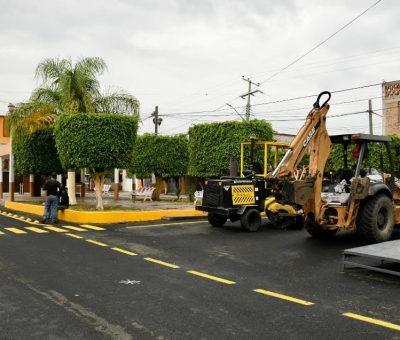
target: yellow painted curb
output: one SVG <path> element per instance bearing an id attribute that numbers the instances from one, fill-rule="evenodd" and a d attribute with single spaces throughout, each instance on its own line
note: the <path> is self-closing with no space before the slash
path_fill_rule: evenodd
<path id="1" fill-rule="evenodd" d="M 206 216 L 203 212 L 194 210 L 164 210 L 142 211 L 109 211 L 111 212 L 103 211 L 77 211 L 69 209 L 65 209 L 64 211 L 58 211 L 58 219 L 66 222 L 83 223 L 109 223 L 132 222 L 137 222 L 159 220 L 165 217 L 199 216 Z M 42 216 L 44 211 L 44 206 L 35 205 L 24 203 L 5 201 L 5 208 Z"/>

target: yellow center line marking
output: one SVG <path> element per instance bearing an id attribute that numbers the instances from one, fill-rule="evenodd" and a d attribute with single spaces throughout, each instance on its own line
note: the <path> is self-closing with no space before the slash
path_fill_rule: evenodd
<path id="1" fill-rule="evenodd" d="M 288 301 L 307 306 L 314 305 L 314 303 L 300 299 L 285 295 L 274 292 L 261 289 L 255 289 L 254 291 L 262 294 L 274 297 Z"/>
<path id="2" fill-rule="evenodd" d="M 48 233 L 48 231 L 47 230 L 39 229 L 41 228 L 31 227 L 25 227 L 25 229 L 29 230 L 36 233 Z"/>
<path id="3" fill-rule="evenodd" d="M 78 231 L 85 232 L 88 230 L 86 229 L 81 228 L 74 226 L 64 225 L 61 227 L 68 229 Z"/>
<path id="4" fill-rule="evenodd" d="M 68 233 L 64 234 L 74 238 L 80 239 L 84 238 L 82 237 L 81 236 L 70 233 Z"/>
<path id="5" fill-rule="evenodd" d="M 5 233 L 1 231 L 0 230 L 0 235 L 5 235 Z"/>
<path id="6" fill-rule="evenodd" d="M 99 242 L 94 240 L 88 239 L 85 240 L 85 241 L 90 243 L 104 247 L 107 247 L 108 245 L 104 243 Z"/>
<path id="7" fill-rule="evenodd" d="M 187 271 L 188 273 L 202 277 L 216 281 L 227 284 L 236 284 L 236 282 L 228 280 L 214 276 L 210 275 L 201 272 L 190 270 L 192 271 Z"/>
<path id="8" fill-rule="evenodd" d="M 57 227 L 51 226 L 45 226 L 43 227 L 49 230 L 62 233 L 63 232 L 67 232 L 67 230 Z"/>
<path id="9" fill-rule="evenodd" d="M 158 264 L 168 267 L 173 268 L 180 268 L 179 266 L 169 263 L 155 259 L 151 258 L 146 257 L 148 258 L 144 258 L 145 260 Z"/>
<path id="10" fill-rule="evenodd" d="M 26 234 L 28 233 L 20 229 L 16 228 L 3 228 L 13 233 L 18 234 Z"/>
<path id="11" fill-rule="evenodd" d="M 167 226 L 179 225 L 188 224 L 196 224 L 203 223 L 206 221 L 202 220 L 204 221 L 200 221 L 182 222 L 164 223 L 160 224 L 156 224 L 140 225 L 134 225 L 128 226 L 125 228 L 129 229 L 140 228 L 150 227 Z"/>
<path id="12" fill-rule="evenodd" d="M 132 256 L 138 255 L 136 253 L 125 250 L 117 247 L 114 247 L 110 249 L 112 249 L 112 250 L 122 253 Z"/>
<path id="13" fill-rule="evenodd" d="M 395 330 L 400 331 L 400 325 L 384 321 L 356 314 L 349 312 L 348 313 L 344 313 L 341 315 L 345 316 L 362 321 L 380 326 L 388 328 Z"/>
<path id="14" fill-rule="evenodd" d="M 93 230 L 106 230 L 106 229 L 101 227 L 85 224 L 81 224 L 81 228 L 82 227 Z"/>

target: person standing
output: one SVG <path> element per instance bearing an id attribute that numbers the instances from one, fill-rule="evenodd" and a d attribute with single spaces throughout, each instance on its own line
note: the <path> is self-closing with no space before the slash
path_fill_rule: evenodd
<path id="1" fill-rule="evenodd" d="M 56 174 L 52 174 L 48 180 L 47 179 L 42 189 L 47 192 L 47 197 L 46 197 L 44 214 L 42 219 L 42 223 L 45 223 L 48 218 L 50 213 L 51 223 L 57 223 L 58 198 L 58 195 L 61 190 L 61 184 L 55 178 Z"/>

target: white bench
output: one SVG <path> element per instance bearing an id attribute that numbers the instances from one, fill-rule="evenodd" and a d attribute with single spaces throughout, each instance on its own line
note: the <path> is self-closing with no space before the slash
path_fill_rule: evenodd
<path id="1" fill-rule="evenodd" d="M 102 194 L 108 194 L 110 190 L 111 186 L 111 184 L 104 184 L 102 192 L 104 193 Z"/>
<path id="2" fill-rule="evenodd" d="M 132 192 L 132 199 L 135 199 L 139 197 L 143 197 L 143 201 L 146 201 L 148 198 L 151 202 L 152 200 L 152 195 L 155 189 L 154 187 L 142 187 Z"/>

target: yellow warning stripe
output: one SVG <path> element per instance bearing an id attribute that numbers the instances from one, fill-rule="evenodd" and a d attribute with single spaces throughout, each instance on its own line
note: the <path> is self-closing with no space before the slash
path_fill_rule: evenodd
<path id="1" fill-rule="evenodd" d="M 106 229 L 101 227 L 85 224 L 81 224 L 82 227 L 93 230 L 106 230 Z"/>
<path id="2" fill-rule="evenodd" d="M 188 272 L 188 273 L 199 276 L 205 278 L 213 280 L 219 282 L 227 284 L 236 284 L 236 282 L 225 279 L 210 275 L 196 271 L 191 270 L 186 272 Z"/>
<path id="3" fill-rule="evenodd" d="M 76 231 L 86 232 L 87 230 L 88 229 L 84 229 L 79 227 L 67 225 L 63 225 L 62 227 L 66 229 L 68 229 Z"/>
<path id="4" fill-rule="evenodd" d="M 122 249 L 117 247 L 114 247 L 112 248 L 111 249 L 118 252 L 123 253 L 127 255 L 133 256 L 137 255 L 139 255 L 133 252 Z"/>
<path id="5" fill-rule="evenodd" d="M 81 237 L 81 236 L 70 233 L 66 233 L 65 235 L 78 239 L 82 239 L 84 237 Z"/>
<path id="6" fill-rule="evenodd" d="M 354 313 L 348 312 L 349 313 L 344 313 L 341 315 L 348 317 L 359 320 L 365 322 L 373 324 L 387 328 L 394 329 L 392 330 L 400 331 L 400 325 L 389 322 L 384 321 L 377 319 L 372 318 L 360 315 Z"/>
<path id="7" fill-rule="evenodd" d="M 259 293 L 270 296 L 288 301 L 307 306 L 314 305 L 314 303 L 300 299 L 289 296 L 274 292 L 261 289 L 255 289 L 254 291 L 258 293 Z"/>
<path id="8" fill-rule="evenodd" d="M 148 258 L 144 258 L 145 260 L 158 264 L 168 267 L 176 269 L 176 268 L 180 268 L 180 267 L 174 264 L 169 263 L 155 259 L 147 257 Z"/>
<path id="9" fill-rule="evenodd" d="M 107 244 L 99 242 L 94 240 L 88 239 L 87 239 L 84 241 L 100 246 L 105 247 L 109 246 Z"/>
<path id="10" fill-rule="evenodd" d="M 62 232 L 67 232 L 67 230 L 57 227 L 53 226 L 44 226 L 45 229 L 51 230 L 57 232 L 64 233 Z"/>
<path id="11" fill-rule="evenodd" d="M 12 227 L 8 228 L 3 228 L 13 233 L 18 234 L 27 234 L 27 232 L 23 230 L 17 228 L 13 228 Z"/>
<path id="12" fill-rule="evenodd" d="M 25 229 L 29 230 L 36 233 L 48 233 L 48 231 L 47 230 L 39 229 L 41 228 L 31 227 L 25 227 Z"/>

